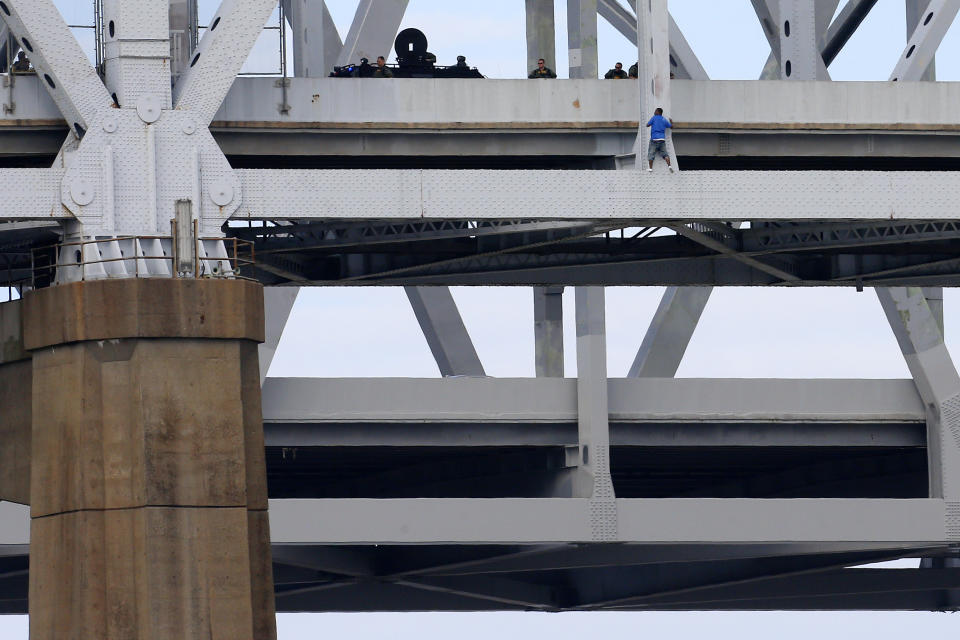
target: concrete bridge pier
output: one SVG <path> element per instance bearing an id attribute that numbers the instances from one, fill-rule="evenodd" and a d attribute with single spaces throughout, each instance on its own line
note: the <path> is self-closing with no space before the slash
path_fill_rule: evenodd
<path id="1" fill-rule="evenodd" d="M 263 296 L 260 284 L 238 280 L 125 279 L 74 283 L 30 292 L 22 302 L 23 344 L 32 355 L 31 518 L 31 565 L 29 591 L 31 638 L 242 639 L 276 638 L 257 347 L 263 340 Z"/>

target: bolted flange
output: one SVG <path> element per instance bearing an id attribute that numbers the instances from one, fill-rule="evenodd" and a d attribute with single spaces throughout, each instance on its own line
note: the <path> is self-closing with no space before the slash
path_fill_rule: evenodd
<path id="1" fill-rule="evenodd" d="M 162 112 L 163 102 L 160 97 L 152 94 L 146 94 L 139 99 L 136 106 L 137 114 L 143 122 L 150 124 L 156 122 L 161 116 Z"/>

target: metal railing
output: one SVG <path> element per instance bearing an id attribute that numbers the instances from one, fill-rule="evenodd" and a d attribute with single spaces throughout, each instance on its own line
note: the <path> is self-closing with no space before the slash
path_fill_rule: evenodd
<path id="1" fill-rule="evenodd" d="M 69 241 L 31 249 L 31 287 L 37 289 L 67 282 L 124 278 L 254 279 L 255 252 L 253 242 L 235 238 L 194 238 L 195 246 L 192 273 L 178 269 L 175 241 L 169 236 L 124 236 L 120 237 Z M 223 255 L 210 255 L 203 249 L 204 243 L 225 248 Z M 144 251 L 142 247 L 151 245 L 153 250 L 160 248 L 160 254 Z"/>

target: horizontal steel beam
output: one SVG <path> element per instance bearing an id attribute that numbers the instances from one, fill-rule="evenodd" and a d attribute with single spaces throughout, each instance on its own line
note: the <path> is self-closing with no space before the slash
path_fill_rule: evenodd
<path id="1" fill-rule="evenodd" d="M 559 378 L 342 379 L 268 378 L 263 388 L 263 414 L 265 423 L 377 422 L 388 423 L 519 423 L 576 422 L 576 380 Z M 911 380 L 843 380 L 809 379 L 800 380 L 678 379 L 609 379 L 610 419 L 615 422 L 671 422 L 794 423 L 809 422 L 842 423 L 923 422 L 924 408 Z"/>
<path id="2" fill-rule="evenodd" d="M 759 450 L 771 447 L 872 449 L 887 448 L 924 448 L 926 444 L 925 427 L 921 420 L 898 422 L 828 421 L 824 420 L 797 422 L 773 421 L 684 421 L 668 422 L 651 420 L 642 422 L 614 421 L 610 422 L 610 444 L 615 447 L 678 447 L 691 448 L 738 447 Z M 422 422 L 292 422 L 268 423 L 264 425 L 266 446 L 284 448 L 309 447 L 454 447 L 463 448 L 486 447 L 555 447 L 578 446 L 576 421 L 540 422 L 443 422 L 426 420 Z"/>
<path id="3" fill-rule="evenodd" d="M 616 501 L 618 524 L 616 542 L 706 543 L 813 542 L 838 541 L 932 546 L 946 542 L 944 501 L 927 499 L 631 499 Z M 272 540 L 276 543 L 351 544 L 546 544 L 591 541 L 590 508 L 588 499 L 407 499 L 387 500 L 365 499 L 271 500 L 270 510 Z"/>
<path id="4" fill-rule="evenodd" d="M 672 221 L 703 219 L 798 220 L 821 219 L 953 219 L 956 215 L 955 202 L 960 199 L 960 172 L 698 171 L 651 177 L 627 171 L 501 171 L 385 170 L 376 172 L 379 190 L 360 190 L 354 186 L 368 180 L 371 173 L 360 170 L 239 170 L 244 198 L 233 220 L 381 219 L 386 220 L 442 219 L 494 220 L 522 216 L 533 220 Z"/>
<path id="5" fill-rule="evenodd" d="M 638 119 L 637 83 L 607 82 L 603 80 L 559 80 L 549 83 L 531 83 L 521 80 L 399 79 L 388 84 L 366 79 L 290 78 L 288 88 L 289 116 L 281 115 L 276 108 L 283 94 L 275 78 L 238 77 L 214 120 L 214 129 L 253 133 L 275 130 L 301 133 L 312 130 L 329 135 L 338 130 L 351 133 L 441 131 L 447 136 L 459 131 L 483 132 L 545 129 L 549 131 L 636 128 Z M 764 131 L 779 130 L 794 134 L 802 130 L 849 132 L 855 130 L 904 134 L 914 131 L 960 131 L 960 122 L 955 109 L 960 82 L 820 82 L 799 84 L 786 81 L 706 81 L 676 80 L 671 83 L 674 107 L 671 116 L 679 133 L 683 128 Z M 0 115 L 3 126 L 30 127 L 66 124 L 58 108 L 43 89 L 42 80 L 30 75 L 18 77 L 12 89 L 16 112 Z"/>

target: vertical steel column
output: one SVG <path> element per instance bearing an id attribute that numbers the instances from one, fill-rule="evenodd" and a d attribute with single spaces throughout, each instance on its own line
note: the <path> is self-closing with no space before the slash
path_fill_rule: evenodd
<path id="1" fill-rule="evenodd" d="M 535 68 L 539 59 L 543 58 L 547 67 L 556 70 L 556 36 L 554 0 L 526 0 L 525 4 L 526 16 L 527 72 Z"/>
<path id="2" fill-rule="evenodd" d="M 921 19 L 925 17 L 924 13 L 932 0 L 905 0 L 906 20 L 906 37 L 908 41 L 911 39 L 916 28 L 920 24 Z M 929 64 L 918 80 L 925 81 L 936 81 L 936 73 L 935 56 L 932 56 Z"/>
<path id="3" fill-rule="evenodd" d="M 343 47 L 342 41 L 324 0 L 317 2 L 310 0 L 282 0 L 284 12 L 288 19 L 293 36 L 294 76 L 299 77 L 326 77 L 333 68 Z"/>
<path id="4" fill-rule="evenodd" d="M 169 109 L 171 105 L 170 38 L 169 4 L 150 0 L 103 0 L 104 48 L 105 83 L 109 92 L 114 95 L 122 106 L 136 106 L 140 100 L 157 100 L 161 109 Z"/>
<path id="5" fill-rule="evenodd" d="M 534 287 L 534 299 L 535 364 L 537 377 L 564 377 L 564 357 L 563 312 L 562 301 L 563 287 Z"/>
<path id="6" fill-rule="evenodd" d="M 579 287 L 575 289 L 576 301 L 576 312 L 578 391 L 579 472 L 574 487 L 574 496 L 590 498 L 590 522 L 593 539 L 602 541 L 617 539 L 617 512 L 610 463 L 608 389 L 605 328 L 605 290 L 601 287 Z"/>
<path id="7" fill-rule="evenodd" d="M 806 80 L 829 79 L 817 45 L 818 39 L 815 0 L 779 0 L 779 38 L 781 78 L 787 80 Z"/>
<path id="8" fill-rule="evenodd" d="M 649 139 L 649 132 L 645 125 L 654 114 L 656 108 L 662 108 L 666 117 L 671 118 L 670 66 L 669 57 L 669 14 L 666 0 L 648 0 L 638 4 L 638 72 L 640 87 L 640 108 L 639 131 L 635 148 L 637 155 L 636 169 L 643 168 L 646 149 L 646 143 Z M 668 128 L 666 137 L 668 151 L 674 168 L 679 170 L 670 130 Z M 661 163 L 656 163 L 657 171 L 665 171 Z"/>
<path id="9" fill-rule="evenodd" d="M 945 499 L 955 518 L 955 529 L 950 537 L 960 537 L 960 378 L 945 344 L 934 312 L 920 287 L 877 288 L 876 292 L 903 354 L 919 393 L 926 407 L 928 460 L 931 497 Z"/>
<path id="10" fill-rule="evenodd" d="M 567 0 L 569 75 L 570 79 L 596 79 L 598 75 L 597 27 L 598 19 L 598 11 L 597 0 Z"/>

